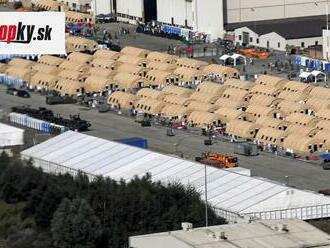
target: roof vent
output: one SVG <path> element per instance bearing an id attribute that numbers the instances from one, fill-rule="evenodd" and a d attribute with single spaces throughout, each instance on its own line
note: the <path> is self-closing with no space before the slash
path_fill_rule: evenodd
<path id="1" fill-rule="evenodd" d="M 220 232 L 220 234 L 219 239 L 223 240 L 227 240 L 228 238 L 226 236 L 225 232 Z"/>
<path id="2" fill-rule="evenodd" d="M 193 224 L 188 222 L 183 222 L 181 225 L 183 230 L 185 231 L 189 231 L 193 229 Z"/>

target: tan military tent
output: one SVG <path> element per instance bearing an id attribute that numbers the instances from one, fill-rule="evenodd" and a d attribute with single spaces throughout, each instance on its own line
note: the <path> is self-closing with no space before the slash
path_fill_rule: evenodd
<path id="1" fill-rule="evenodd" d="M 257 124 L 245 121 L 239 120 L 233 120 L 229 122 L 228 122 L 226 126 L 226 133 L 230 135 L 247 139 L 254 139 L 257 133 L 261 126 Z"/>
<path id="2" fill-rule="evenodd" d="M 316 128 L 318 128 L 320 130 L 329 130 L 330 133 L 330 121 L 328 120 L 322 120 L 320 121 L 316 124 Z"/>
<path id="3" fill-rule="evenodd" d="M 65 59 L 54 56 L 46 55 L 44 55 L 40 57 L 37 62 L 41 64 L 52 66 L 56 66 L 57 67 L 62 63 L 66 60 Z"/>
<path id="4" fill-rule="evenodd" d="M 249 102 L 249 104 L 253 105 L 257 105 L 269 107 L 277 106 L 281 101 L 281 99 L 277 99 L 276 97 L 265 95 L 259 95 L 257 94 L 252 96 Z"/>
<path id="5" fill-rule="evenodd" d="M 105 78 L 97 76 L 90 76 L 85 80 L 84 85 L 84 89 L 86 93 L 99 92 L 101 92 L 105 90 L 110 88 L 111 85 L 112 87 L 113 80 L 110 78 Z"/>
<path id="6" fill-rule="evenodd" d="M 180 82 L 193 82 L 198 80 L 200 81 L 202 80 L 204 76 L 200 70 L 183 67 L 178 67 L 173 73 L 179 77 Z"/>
<path id="7" fill-rule="evenodd" d="M 123 55 L 120 56 L 117 61 L 125 64 L 131 64 L 140 66 L 145 67 L 146 67 L 148 62 L 145 58 L 137 57 L 132 56 L 123 54 Z"/>
<path id="8" fill-rule="evenodd" d="M 140 89 L 137 93 L 137 97 L 138 96 L 142 98 L 152 99 L 159 100 L 163 100 L 166 96 L 168 94 L 162 91 L 149 88 L 142 88 L 144 89 Z"/>
<path id="9" fill-rule="evenodd" d="M 102 68 L 91 67 L 89 70 L 89 74 L 92 75 L 108 78 L 114 77 L 117 73 L 118 72 Z"/>
<path id="10" fill-rule="evenodd" d="M 146 76 L 146 75 L 149 70 L 147 68 L 138 66 L 137 65 L 129 64 L 121 64 L 116 67 L 116 71 L 120 72 L 127 73 L 140 76 L 142 77 Z"/>
<path id="11" fill-rule="evenodd" d="M 292 124 L 284 131 L 289 135 L 293 134 L 298 135 L 310 137 L 314 137 L 319 131 L 316 127 L 303 126 L 296 124 Z"/>
<path id="12" fill-rule="evenodd" d="M 178 58 L 176 64 L 180 67 L 184 67 L 193 69 L 202 70 L 206 65 L 207 67 L 208 63 L 203 61 L 187 58 Z"/>
<path id="13" fill-rule="evenodd" d="M 58 67 L 54 66 L 44 65 L 46 64 L 42 64 L 36 63 L 38 64 L 33 65 L 32 70 L 38 72 L 42 72 L 48 74 L 54 75 L 58 75 L 59 71 L 60 71 Z"/>
<path id="14" fill-rule="evenodd" d="M 8 64 L 0 63 L 0 73 L 4 73 L 6 70 L 8 66 L 6 65 Z"/>
<path id="15" fill-rule="evenodd" d="M 270 96 L 277 97 L 281 92 L 282 91 L 278 88 L 274 87 L 270 85 L 257 84 L 252 88 L 251 88 L 250 92 L 254 94 L 257 94 Z"/>
<path id="16" fill-rule="evenodd" d="M 256 140 L 265 144 L 269 144 L 278 146 L 282 147 L 284 141 L 287 136 L 286 132 L 284 131 L 268 127 L 262 127 L 258 132 L 255 138 Z"/>
<path id="17" fill-rule="evenodd" d="M 53 89 L 59 79 L 57 75 L 49 74 L 42 72 L 37 72 L 32 76 L 30 81 L 29 84 L 30 86 L 38 88 Z"/>
<path id="18" fill-rule="evenodd" d="M 286 91 L 282 91 L 276 98 L 283 99 L 293 102 L 301 102 L 306 100 L 308 96 L 308 95 L 302 92 L 294 92 Z"/>
<path id="19" fill-rule="evenodd" d="M 114 92 L 108 97 L 107 102 L 111 107 L 117 108 L 122 109 L 120 108 L 131 110 L 129 109 L 133 109 L 134 103 L 135 102 L 140 99 L 139 97 L 133 94 L 125 92 L 119 91 L 115 91 L 117 92 Z"/>
<path id="20" fill-rule="evenodd" d="M 177 63 L 176 62 L 179 57 L 172 55 L 155 51 L 154 52 L 150 52 L 147 56 L 147 59 L 151 61 L 159 62 L 169 64 Z"/>
<path id="21" fill-rule="evenodd" d="M 191 100 L 196 101 L 203 102 L 211 104 L 214 104 L 219 98 L 219 96 L 217 96 L 205 93 L 199 92 L 194 92 L 190 97 Z"/>
<path id="22" fill-rule="evenodd" d="M 290 124 L 288 121 L 283 120 L 267 116 L 264 116 L 257 118 L 255 122 L 260 125 L 264 127 L 268 127 L 271 128 L 285 131 Z"/>
<path id="23" fill-rule="evenodd" d="M 280 77 L 273 76 L 267 75 L 260 75 L 257 79 L 255 83 L 260 85 L 267 86 L 279 89 L 281 89 L 285 86 L 288 81 L 287 79 Z"/>
<path id="24" fill-rule="evenodd" d="M 216 114 L 207 112 L 199 111 L 194 111 L 190 113 L 188 117 L 188 122 L 193 125 L 202 126 L 204 126 L 210 124 L 218 124 L 220 121 L 219 117 Z"/>
<path id="25" fill-rule="evenodd" d="M 6 69 L 5 74 L 7 74 L 9 76 L 21 79 L 27 82 L 29 82 L 31 78 L 34 73 L 29 69 L 19 68 L 15 66 L 10 66 Z"/>
<path id="26" fill-rule="evenodd" d="M 294 153 L 303 154 L 307 154 L 312 153 L 317 151 L 321 148 L 322 144 L 321 140 L 315 138 L 305 137 L 298 135 L 293 134 L 288 136 L 284 139 L 283 146 L 283 147 Z"/>
<path id="27" fill-rule="evenodd" d="M 298 113 L 293 113 L 286 117 L 286 120 L 294 124 L 302 125 L 303 126 L 316 127 L 317 123 L 321 120 L 320 119 L 309 115 Z"/>
<path id="28" fill-rule="evenodd" d="M 118 73 L 114 75 L 113 81 L 114 85 L 119 89 L 123 89 L 125 90 L 127 89 L 140 88 L 144 86 L 144 82 L 143 78 L 139 77 L 139 76 L 126 73 Z"/>
<path id="29" fill-rule="evenodd" d="M 310 92 L 310 94 L 309 94 L 311 98 L 325 99 L 330 100 L 330 89 L 322 87 L 314 87 Z"/>
<path id="30" fill-rule="evenodd" d="M 182 87 L 171 85 L 165 87 L 161 90 L 164 92 L 171 94 L 185 97 L 189 97 L 193 92 L 194 94 L 194 90 L 192 89 Z"/>
<path id="31" fill-rule="evenodd" d="M 140 99 L 135 102 L 134 103 L 134 108 L 139 111 L 152 115 L 160 115 L 162 110 L 166 105 L 167 104 L 162 101 L 161 101 L 153 99 L 141 98 L 143 99 Z"/>
<path id="32" fill-rule="evenodd" d="M 91 66 L 96 68 L 100 68 L 110 70 L 116 70 L 121 63 L 118 62 L 114 60 L 102 58 L 94 58 L 91 63 Z"/>
<path id="33" fill-rule="evenodd" d="M 147 64 L 147 68 L 153 70 L 160 70 L 172 72 L 176 69 L 177 69 L 177 65 L 175 64 L 161 63 L 163 62 L 152 61 Z"/>
<path id="34" fill-rule="evenodd" d="M 309 84 L 294 81 L 290 81 L 286 83 L 283 88 L 284 91 L 297 92 L 301 92 L 305 94 L 309 94 L 310 92 L 310 91 L 315 87 Z"/>
<path id="35" fill-rule="evenodd" d="M 170 94 L 171 95 L 166 95 L 164 99 L 162 100 L 165 102 L 172 105 L 189 106 L 187 105 L 194 100 L 191 99 L 183 96 Z"/>
<path id="36" fill-rule="evenodd" d="M 251 82 L 243 81 L 238 79 L 232 78 L 228 79 L 224 82 L 225 87 L 226 86 L 230 86 L 229 87 L 238 89 L 243 90 L 249 91 L 255 84 Z"/>
<path id="37" fill-rule="evenodd" d="M 330 131 L 326 129 L 325 130 L 319 131 L 314 135 L 314 138 L 318 139 L 322 141 L 322 143 L 326 143 L 326 142 L 330 141 Z"/>
<path id="38" fill-rule="evenodd" d="M 93 20 L 93 16 L 89 14 L 80 12 L 72 11 L 66 11 L 65 14 L 65 19 L 67 23 L 73 23 L 88 22 L 92 22 Z"/>
<path id="39" fill-rule="evenodd" d="M 149 71 L 148 71 L 145 77 L 147 81 L 148 85 L 163 87 L 164 87 L 169 84 L 174 84 L 178 82 L 179 81 L 178 76 L 170 72 L 163 71 L 159 70 L 151 70 Z"/>
<path id="40" fill-rule="evenodd" d="M 310 105 L 312 109 L 316 112 L 322 109 L 330 109 L 330 100 L 323 99 L 311 98 L 307 100 L 306 103 L 309 107 Z"/>
<path id="41" fill-rule="evenodd" d="M 214 112 L 219 118 L 222 122 L 227 123 L 233 120 L 239 119 L 240 120 L 248 121 L 251 120 L 251 117 L 246 113 L 236 109 L 232 109 L 227 107 L 224 107 L 220 108 Z"/>
<path id="42" fill-rule="evenodd" d="M 330 120 L 330 109 L 322 109 L 318 111 L 315 113 L 315 116 L 321 119 L 326 120 Z"/>
<path id="43" fill-rule="evenodd" d="M 105 50 L 103 49 L 101 50 L 97 50 L 93 55 L 95 61 L 95 59 L 112 60 L 116 60 L 120 57 L 120 53 L 118 52 L 113 51 L 109 50 Z"/>
<path id="44" fill-rule="evenodd" d="M 32 69 L 32 68 L 35 63 L 35 62 L 30 60 L 18 58 L 13 58 L 15 59 L 10 60 L 8 64 L 9 66 L 18 68 L 27 69 Z"/>
<path id="45" fill-rule="evenodd" d="M 300 113 L 304 114 L 307 113 L 310 108 L 305 104 L 301 104 L 297 102 L 293 102 L 286 100 L 282 100 L 277 106 L 277 108 L 287 115 L 289 115 L 293 113 Z"/>
<path id="46" fill-rule="evenodd" d="M 96 50 L 98 46 L 98 44 L 96 41 L 80 37 L 74 36 L 67 36 L 66 39 L 65 43 L 66 47 L 66 52 L 69 53 L 76 51 L 87 51 L 92 52 Z"/>
<path id="47" fill-rule="evenodd" d="M 196 90 L 198 92 L 214 95 L 218 95 L 219 96 L 223 95 L 223 94 L 228 87 L 220 84 L 206 81 L 205 81 L 198 85 L 198 86 Z"/>
<path id="48" fill-rule="evenodd" d="M 216 64 L 212 64 L 208 65 L 203 68 L 203 72 L 205 76 L 215 76 L 220 78 L 224 81 L 230 78 L 239 78 L 239 73 L 237 69 L 229 67 Z"/>
<path id="49" fill-rule="evenodd" d="M 219 108 L 222 107 L 228 107 L 234 109 L 245 109 L 248 103 L 239 101 L 232 100 L 225 98 L 220 98 L 213 104 Z"/>
<path id="50" fill-rule="evenodd" d="M 72 80 L 73 81 L 75 81 L 84 82 L 87 77 L 87 75 L 83 72 L 76 71 L 72 70 L 62 70 L 58 75 L 59 77 Z"/>
<path id="51" fill-rule="evenodd" d="M 35 3 L 35 7 L 45 10 L 50 11 L 65 11 L 69 9 L 69 7 L 64 4 L 64 3 L 56 1 L 50 0 L 39 0 Z"/>
<path id="52" fill-rule="evenodd" d="M 134 57 L 137 57 L 145 59 L 150 51 L 149 51 L 145 49 L 138 48 L 129 46 L 127 46 L 123 48 L 120 53 L 126 55 Z"/>
<path id="53" fill-rule="evenodd" d="M 79 52 L 73 52 L 68 55 L 67 60 L 77 63 L 82 64 L 90 64 L 93 59 L 93 56 L 91 55 Z"/>
<path id="54" fill-rule="evenodd" d="M 170 118 L 180 119 L 186 117 L 191 111 L 186 107 L 177 105 L 167 104 L 167 106 L 166 104 L 162 110 L 161 109 L 161 114 L 163 117 Z"/>
<path id="55" fill-rule="evenodd" d="M 195 101 L 191 101 L 187 106 L 189 110 L 194 111 L 210 112 L 214 112 L 218 107 L 212 104 L 204 103 L 206 102 Z"/>
<path id="56" fill-rule="evenodd" d="M 55 85 L 54 90 L 58 91 L 63 94 L 72 95 L 82 94 L 83 92 L 83 88 L 84 84 L 78 81 L 74 81 L 66 79 L 60 78 Z"/>
<path id="57" fill-rule="evenodd" d="M 59 68 L 63 70 L 72 70 L 80 72 L 87 72 L 89 68 L 90 67 L 86 64 L 83 64 L 71 61 L 66 60 L 65 62 L 64 60 L 64 62 L 60 64 Z"/>
<path id="58" fill-rule="evenodd" d="M 222 96 L 222 98 L 228 99 L 234 101 L 244 103 L 246 103 L 251 99 L 252 95 L 252 94 L 244 90 L 237 89 L 233 88 L 227 88 L 224 92 Z"/>
<path id="59" fill-rule="evenodd" d="M 285 117 L 285 114 L 281 110 L 268 107 L 260 105 L 248 105 L 246 111 L 248 113 L 257 118 L 259 118 L 265 116 L 281 119 Z"/>

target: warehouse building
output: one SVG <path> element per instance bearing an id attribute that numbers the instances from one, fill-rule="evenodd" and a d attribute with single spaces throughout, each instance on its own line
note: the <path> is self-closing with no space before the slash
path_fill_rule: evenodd
<path id="1" fill-rule="evenodd" d="M 68 131 L 45 142 L 23 151 L 21 155 L 23 159 L 33 159 L 35 167 L 42 167 L 45 172 L 52 173 L 69 173 L 75 175 L 80 171 L 84 172 L 91 178 L 100 175 L 117 180 L 122 179 L 128 181 L 137 176 L 142 176 L 149 172 L 154 181 L 160 181 L 165 184 L 171 182 L 178 181 L 185 185 L 190 185 L 195 187 L 197 191 L 204 195 L 205 189 L 205 175 L 204 166 L 198 163 L 134 147 L 75 132 Z M 251 177 L 212 167 L 207 167 L 208 194 L 209 204 L 214 207 L 217 214 L 232 222 L 236 222 L 245 217 L 255 217 L 260 219 L 275 220 L 291 218 L 304 219 L 302 220 L 325 218 L 330 217 L 330 198 L 320 194 L 288 187 L 265 179 Z M 146 105 L 148 109 L 151 100 L 140 102 Z"/>
<path id="2" fill-rule="evenodd" d="M 158 233 L 129 237 L 129 247 L 136 248 L 196 248 L 245 248 L 249 247 L 258 248 L 262 248 L 266 247 L 271 248 L 316 247 L 329 247 L 329 235 L 307 223 L 300 220 L 285 220 L 275 221 L 264 220 L 260 221 L 254 221 L 250 223 L 231 224 L 196 228 L 190 223 L 182 223 L 182 230 L 176 230 L 162 233 Z"/>

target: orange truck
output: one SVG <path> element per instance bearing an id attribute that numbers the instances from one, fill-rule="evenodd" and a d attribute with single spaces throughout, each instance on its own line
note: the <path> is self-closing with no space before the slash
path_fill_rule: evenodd
<path id="1" fill-rule="evenodd" d="M 196 160 L 197 161 L 201 163 L 219 168 L 230 168 L 237 167 L 238 165 L 238 161 L 237 157 L 229 155 L 226 155 L 214 153 L 206 153 L 202 154 L 202 157 L 197 157 Z"/>

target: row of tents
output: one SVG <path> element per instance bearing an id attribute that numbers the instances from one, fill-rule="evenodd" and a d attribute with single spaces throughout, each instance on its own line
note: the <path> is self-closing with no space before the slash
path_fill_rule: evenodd
<path id="1" fill-rule="evenodd" d="M 126 47 L 120 52 L 116 52 L 108 50 L 97 50 L 93 55 L 79 52 L 72 52 L 66 58 L 62 58 L 54 56 L 41 56 L 37 62 L 21 59 L 13 59 L 7 65 L 3 64 L 1 66 L 3 75 L 2 80 L 10 83 L 9 78 L 18 78 L 28 83 L 30 87 L 40 89 L 55 90 L 70 95 L 87 93 L 88 92 L 100 92 L 108 90 L 135 90 L 144 87 L 162 88 L 167 85 L 177 85 L 196 84 L 209 77 L 216 77 L 222 81 L 228 78 L 235 78 L 239 77 L 238 71 L 234 68 L 211 64 L 197 60 L 185 58 L 181 58 L 163 53 L 150 51 L 132 47 Z M 76 41 L 75 46 L 77 47 L 80 43 Z"/>
<path id="2" fill-rule="evenodd" d="M 204 82 L 198 85 L 196 90 L 175 86 L 169 86 L 160 91 L 151 89 L 142 89 L 135 94 L 124 92 L 115 92 L 109 97 L 108 102 L 113 108 L 123 108 L 163 117 L 184 121 L 192 125 L 203 127 L 211 125 L 224 127 L 226 134 L 231 136 L 235 139 L 241 139 L 254 140 L 261 144 L 277 148 L 284 148 L 287 152 L 304 154 L 330 150 L 330 89 L 305 84 L 267 75 L 261 75 L 255 83 L 242 81 L 235 79 L 228 79 L 222 84 L 210 82 Z"/>

